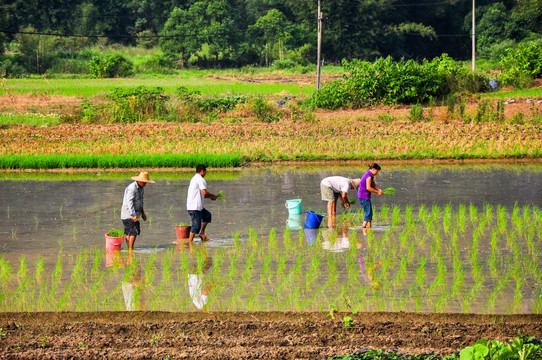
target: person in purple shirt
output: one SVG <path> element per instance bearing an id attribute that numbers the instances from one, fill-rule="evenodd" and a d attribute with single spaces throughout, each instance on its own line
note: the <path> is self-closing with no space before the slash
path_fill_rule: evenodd
<path id="1" fill-rule="evenodd" d="M 382 191 L 376 184 L 374 178 L 381 169 L 380 165 L 374 163 L 369 166 L 368 171 L 364 174 L 361 180 L 357 195 L 358 200 L 364 210 L 364 221 L 361 228 L 371 227 L 371 224 L 373 215 L 371 199 L 371 193 L 375 193 L 380 196 L 384 195 Z"/>

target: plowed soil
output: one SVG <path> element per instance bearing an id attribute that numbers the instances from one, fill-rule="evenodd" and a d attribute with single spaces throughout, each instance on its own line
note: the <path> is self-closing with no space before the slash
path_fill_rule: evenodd
<path id="1" fill-rule="evenodd" d="M 515 338 L 522 333 L 542 338 L 542 315 L 514 315 L 510 316 L 458 314 L 370 313 L 347 314 L 335 313 L 332 317 L 325 313 L 251 313 L 204 312 L 190 313 L 143 312 L 99 312 L 95 313 L 0 313 L 0 359 L 243 359 L 320 359 L 335 355 L 344 355 L 368 348 L 399 352 L 413 355 L 433 352 L 444 355 L 456 352 L 482 338 L 505 341 Z M 343 316 L 350 316 L 354 321 L 352 327 L 344 327 Z"/>

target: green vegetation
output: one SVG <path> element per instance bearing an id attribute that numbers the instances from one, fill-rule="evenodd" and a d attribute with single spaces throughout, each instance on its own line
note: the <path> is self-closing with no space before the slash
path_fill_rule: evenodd
<path id="1" fill-rule="evenodd" d="M 383 194 L 388 195 L 394 196 L 396 192 L 396 189 L 393 187 L 387 187 L 387 188 L 383 190 Z"/>
<path id="2" fill-rule="evenodd" d="M 137 168 L 144 167 L 148 168 L 159 167 L 187 167 L 194 168 L 199 164 L 204 163 L 208 166 L 217 168 L 236 167 L 242 164 L 241 157 L 237 155 L 223 154 L 156 154 L 152 155 L 148 154 L 135 154 L 131 155 L 10 155 L 0 157 L 0 169 L 34 169 L 99 168 Z"/>
<path id="3" fill-rule="evenodd" d="M 216 68 L 252 66 L 271 66 L 278 69 L 296 68 L 300 71 L 312 71 L 315 61 L 317 4 L 310 0 L 284 0 L 275 2 L 203 0 L 180 3 L 151 0 L 141 3 L 121 0 L 113 4 L 96 0 L 75 0 L 68 3 L 49 3 L 41 9 L 23 0 L 13 0 L 3 5 L 0 29 L 10 29 L 0 33 L 0 64 L 0 74 L 7 77 L 67 73 L 97 76 L 124 76 L 128 74 L 167 75 L 187 67 Z M 380 57 L 415 59 L 431 58 L 445 52 L 456 58 L 467 58 L 471 55 L 464 49 L 470 33 L 471 3 L 447 1 L 432 4 L 387 2 L 336 0 L 331 3 L 322 3 L 322 12 L 325 16 L 322 48 L 327 63 L 354 59 L 371 60 Z M 477 26 L 477 52 L 485 61 L 495 63 L 501 54 L 525 40 L 540 38 L 540 15 L 542 8 L 539 1 L 499 1 L 479 0 L 476 4 Z"/>
<path id="4" fill-rule="evenodd" d="M 120 237 L 124 235 L 124 230 L 112 229 L 106 234 L 111 237 Z"/>
<path id="5" fill-rule="evenodd" d="M 383 209 L 375 214 L 374 225 L 389 223 L 382 231 L 371 230 L 365 235 L 358 229 L 363 219 L 362 212 L 346 212 L 336 230 L 322 229 L 317 234 L 285 231 L 279 236 L 275 228 L 266 236 L 248 228 L 246 236 L 235 235 L 228 246 L 207 248 L 205 244 L 197 245 L 191 250 L 173 246 L 162 251 L 135 254 L 128 264 L 125 253 L 108 254 L 99 249 L 82 251 L 75 256 L 66 257 L 60 249 L 56 262 L 45 262 L 40 258 L 31 261 L 24 254 L 12 264 L 0 257 L 0 311 L 104 311 L 125 309 L 121 284 L 123 270 L 128 278 L 139 268 L 145 280 L 141 289 L 141 309 L 160 311 L 192 311 L 192 302 L 185 284 L 188 274 L 197 274 L 209 291 L 207 309 L 211 311 L 337 311 L 351 313 L 371 311 L 468 312 L 493 314 L 542 313 L 542 291 L 530 285 L 539 281 L 540 253 L 538 245 L 541 239 L 542 211 L 539 207 L 479 208 L 472 205 L 461 205 L 455 209 L 449 206 Z M 347 314 L 337 320 L 348 327 L 347 317 L 356 318 Z M 308 246 L 309 235 L 314 237 Z M 111 265 L 103 269 L 103 262 Z"/>
<path id="6" fill-rule="evenodd" d="M 532 360 L 539 359 L 542 355 L 542 348 L 541 341 L 530 336 L 520 336 L 507 343 L 503 343 L 496 340 L 489 341 L 485 339 L 479 340 L 473 346 L 469 346 L 461 350 L 458 354 L 454 354 L 446 356 L 435 354 L 409 355 L 391 351 L 391 352 L 376 350 L 366 350 L 343 356 L 337 356 L 326 358 L 329 360 L 396 360 L 400 359 L 409 360 L 490 360 L 508 360 L 513 359 Z"/>
<path id="7" fill-rule="evenodd" d="M 65 172 L 27 171 L 10 171 L 0 173 L 0 180 L 9 181 L 92 181 L 115 180 L 128 180 L 133 176 L 138 174 L 122 172 L 91 172 L 87 171 Z M 192 169 L 189 171 L 161 171 L 152 174 L 154 180 L 190 180 L 194 174 Z M 216 180 L 228 181 L 238 179 L 241 175 L 240 168 L 232 171 L 228 170 L 213 169 L 212 173 L 207 173 L 206 178 L 211 181 Z"/>

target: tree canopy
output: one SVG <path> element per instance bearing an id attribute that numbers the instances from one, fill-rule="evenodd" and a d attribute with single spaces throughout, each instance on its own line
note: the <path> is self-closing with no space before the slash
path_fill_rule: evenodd
<path id="1" fill-rule="evenodd" d="M 311 0 L 94 0 L 3 0 L 0 6 L 0 43 L 2 51 L 16 45 L 24 56 L 39 59 L 39 50 L 31 49 L 36 44 L 44 48 L 71 50 L 88 46 L 99 42 L 150 47 L 157 45 L 172 59 L 183 65 L 192 63 L 201 66 L 233 66 L 270 64 L 276 60 L 307 61 L 306 57 L 315 57 L 317 14 L 317 0 Z M 378 57 L 387 57 L 421 60 L 446 53 L 456 59 L 468 59 L 470 55 L 472 2 L 468 0 L 322 0 L 323 26 L 322 58 L 327 62 L 338 63 L 342 60 L 360 59 L 372 61 Z M 542 33 L 542 0 L 476 0 L 477 46 L 480 55 L 487 58 L 497 58 L 509 48 L 523 40 L 540 38 Z M 25 38 L 25 36 L 39 36 L 38 40 Z M 41 64 L 31 64 L 39 72 Z M 56 34 L 56 40 L 43 40 Z"/>

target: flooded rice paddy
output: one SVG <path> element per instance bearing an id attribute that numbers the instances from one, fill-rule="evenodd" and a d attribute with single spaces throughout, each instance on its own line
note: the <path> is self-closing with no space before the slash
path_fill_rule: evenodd
<path id="1" fill-rule="evenodd" d="M 156 183 L 145 187 L 145 209 L 148 216 L 136 241 L 134 253 L 128 253 L 124 243 L 120 252 L 106 253 L 104 234 L 113 228 L 121 228 L 120 211 L 124 189 L 136 173 L 105 173 L 73 174 L 45 173 L 3 173 L 1 177 L 0 228 L 0 311 L 52 311 L 151 310 L 192 311 L 200 309 L 230 311 L 281 310 L 402 311 L 500 313 L 538 313 L 542 311 L 541 266 L 542 216 L 542 164 L 524 165 L 387 166 L 382 162 L 383 169 L 376 178 L 381 188 L 396 187 L 396 196 L 372 197 L 375 208 L 374 228 L 368 231 L 361 229 L 362 215 L 359 203 L 346 212 L 339 206 L 336 224 L 330 224 L 326 215 L 319 230 L 303 229 L 307 209 L 325 212 L 327 204 L 320 200 L 320 179 L 333 174 L 359 178 L 366 168 L 333 166 L 317 167 L 272 167 L 225 172 L 209 170 L 206 178 L 210 192 L 223 191 L 225 202 L 205 200 L 205 206 L 214 216 L 206 232 L 212 241 L 190 245 L 176 239 L 174 224 L 190 220 L 185 208 L 186 193 L 192 173 L 150 173 Z M 302 215 L 290 215 L 285 204 L 288 199 L 302 199 Z"/>

